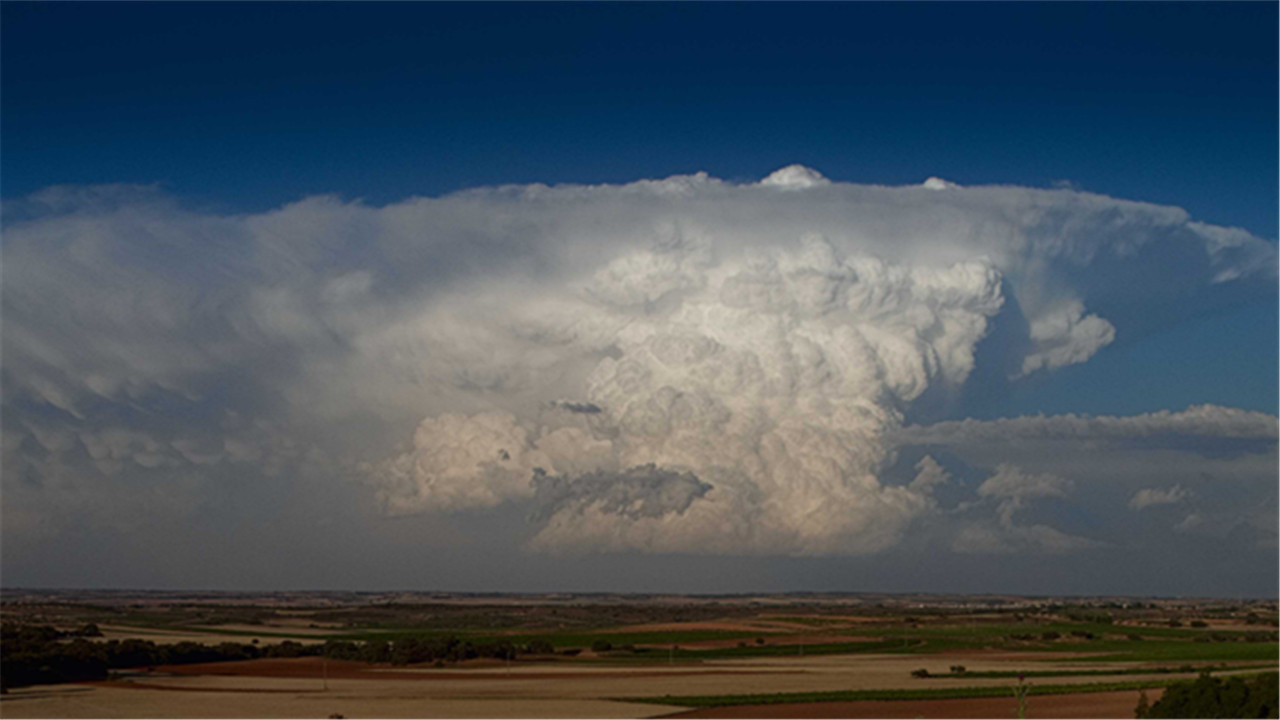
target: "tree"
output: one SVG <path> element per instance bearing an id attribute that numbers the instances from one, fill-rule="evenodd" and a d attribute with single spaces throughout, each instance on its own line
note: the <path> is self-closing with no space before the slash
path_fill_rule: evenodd
<path id="1" fill-rule="evenodd" d="M 1274 673 L 1260 675 L 1247 682 L 1238 677 L 1216 678 L 1204 672 L 1196 680 L 1176 683 L 1168 687 L 1162 697 L 1137 717 L 1144 718 L 1277 718 L 1280 711 L 1280 674 Z M 1135 711 L 1141 710 L 1141 698 L 1139 706 Z"/>

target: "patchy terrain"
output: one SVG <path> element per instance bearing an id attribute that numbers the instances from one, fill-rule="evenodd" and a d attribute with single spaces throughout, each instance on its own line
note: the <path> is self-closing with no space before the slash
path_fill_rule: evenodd
<path id="1" fill-rule="evenodd" d="M 790 596 L 717 601 L 559 596 L 550 599 L 432 598 L 430 602 L 342 603 L 218 603 L 187 597 L 151 602 L 136 597 L 90 604 L 43 596 L 4 603 L 6 678 L 12 675 L 16 628 L 45 627 L 44 651 L 108 658 L 102 676 L 9 687 L 0 704 L 3 717 L 594 717 L 1011 717 L 1018 674 L 1033 688 L 1027 704 L 1029 717 L 1132 717 L 1141 687 L 1154 702 L 1164 685 L 1208 669 L 1218 675 L 1276 671 L 1275 602 L 1007 599 L 913 598 L 910 604 L 883 598 Z M 128 659 L 119 648 L 144 640 L 144 655 Z M 200 648 L 225 654 L 220 662 L 198 661 Z"/>

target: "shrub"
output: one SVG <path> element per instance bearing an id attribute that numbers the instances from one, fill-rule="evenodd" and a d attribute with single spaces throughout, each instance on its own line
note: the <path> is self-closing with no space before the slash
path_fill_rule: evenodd
<path id="1" fill-rule="evenodd" d="M 1041 634 L 1041 639 L 1045 641 L 1053 641 L 1059 639 L 1061 636 L 1059 632 L 1053 631 L 1048 631 Z"/>
<path id="2" fill-rule="evenodd" d="M 1128 633 L 1127 638 L 1131 641 L 1141 641 L 1144 639 L 1141 635 L 1134 633 Z"/>
<path id="3" fill-rule="evenodd" d="M 593 652 L 606 652 L 613 649 L 612 643 L 602 639 L 601 640 L 597 640 L 592 643 L 591 648 Z"/>
<path id="4" fill-rule="evenodd" d="M 911 677 L 922 678 L 926 678 L 930 677 L 929 670 L 922 668 L 911 671 Z"/>
<path id="5" fill-rule="evenodd" d="M 1190 622 L 1190 627 L 1195 628 L 1204 628 L 1209 627 L 1207 623 L 1201 620 L 1194 620 Z"/>
<path id="6" fill-rule="evenodd" d="M 950 671 L 954 674 L 964 674 L 966 671 L 966 667 L 962 665 L 954 665 L 950 667 Z"/>
<path id="7" fill-rule="evenodd" d="M 1273 673 L 1258 676 L 1247 682 L 1237 677 L 1215 678 L 1205 672 L 1196 680 L 1176 683 L 1168 687 L 1160 699 L 1137 718 L 1276 718 L 1280 709 L 1280 675 Z"/>
<path id="8" fill-rule="evenodd" d="M 555 650 L 551 643 L 545 640 L 536 639 L 529 642 L 526 648 L 527 654 L 553 654 Z"/>

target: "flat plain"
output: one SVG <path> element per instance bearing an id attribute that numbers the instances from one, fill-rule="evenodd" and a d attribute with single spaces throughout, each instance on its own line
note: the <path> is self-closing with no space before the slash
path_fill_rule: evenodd
<path id="1" fill-rule="evenodd" d="M 242 657 L 211 662 L 114 661 L 103 678 L 8 687 L 0 702 L 3 717 L 601 717 L 1013 717 L 1017 710 L 1014 687 L 1029 684 L 1028 717 L 1131 717 L 1141 691 L 1153 702 L 1169 682 L 1194 678 L 1201 672 L 1247 675 L 1277 671 L 1276 606 L 1273 601 L 1189 601 L 833 596 L 702 598 L 565 596 L 524 598 L 521 602 L 482 597 L 367 598 L 316 607 L 322 598 L 306 598 L 281 606 L 273 598 L 235 602 L 179 597 L 124 596 L 110 602 L 69 595 L 5 598 L 6 638 L 18 627 L 53 627 L 69 636 L 56 641 L 114 656 L 127 638 L 153 642 L 151 657 L 163 660 L 167 643 L 183 643 L 188 661 L 198 644 Z M 100 633 L 81 637 L 89 623 Z"/>

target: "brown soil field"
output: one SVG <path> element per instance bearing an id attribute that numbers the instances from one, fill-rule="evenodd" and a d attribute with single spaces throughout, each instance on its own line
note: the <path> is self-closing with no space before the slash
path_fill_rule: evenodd
<path id="1" fill-rule="evenodd" d="M 681 712 L 665 716 L 669 718 L 1000 718 L 1016 716 L 1016 702 L 1011 698 L 976 698 L 972 699 L 903 701 L 868 701 L 729 706 Z M 1131 718 L 1138 703 L 1139 691 L 1126 691 L 1030 697 L 1027 706 L 1027 718 Z M 1162 689 L 1147 690 L 1149 702 L 1155 702 L 1163 693 Z"/>
<path id="2" fill-rule="evenodd" d="M 176 717 L 324 717 L 336 712 L 351 717 L 649 717 L 681 711 L 688 708 L 617 702 L 609 698 L 823 691 L 890 688 L 920 689 L 988 685 L 1008 687 L 1008 678 L 912 678 L 909 672 L 921 666 L 940 673 L 958 658 L 973 671 L 1027 668 L 1029 659 L 1002 660 L 988 656 L 950 657 L 859 654 L 738 659 L 702 663 L 626 665 L 534 660 L 497 666 L 491 662 L 436 668 L 429 666 L 394 667 L 330 660 L 327 669 L 320 658 L 274 659 L 161 667 L 158 672 L 131 674 L 106 683 L 20 688 L 0 698 L 0 717 Z M 811 713 L 825 712 L 847 717 L 930 717 L 1012 717 L 1012 698 L 1002 710 L 997 700 L 945 701 L 937 706 L 906 701 L 890 703 L 751 706 L 729 717 L 824 717 Z M 1137 697 L 1117 716 L 1101 706 L 1104 695 L 1082 694 L 1075 696 L 1031 697 L 1031 717 L 1129 717 Z M 1072 677 L 1054 681 L 1090 683 L 1113 679 L 1136 680 L 1195 677 L 1191 674 Z M 1043 654 L 1035 653 L 1037 669 L 1091 669 L 1098 663 L 1043 662 Z M 1107 668 L 1135 666 L 1110 663 Z"/>
<path id="3" fill-rule="evenodd" d="M 677 632 L 682 631 L 717 631 L 753 633 L 760 632 L 796 631 L 807 629 L 804 624 L 774 620 L 748 620 L 700 621 L 665 623 L 652 623 L 622 626 L 603 631 L 609 633 Z"/>
<path id="4" fill-rule="evenodd" d="M 262 635 L 230 635 L 216 632 L 184 631 L 172 631 L 116 625 L 99 625 L 103 637 L 94 639 L 101 641 L 121 640 L 133 638 L 163 644 L 183 642 L 194 642 L 206 644 L 215 644 L 226 642 L 250 643 L 256 639 L 261 644 L 274 644 L 287 640 L 305 644 L 323 643 L 324 639 L 291 629 L 260 626 L 244 626 L 254 628 L 246 632 L 266 633 Z M 317 634 L 326 634 L 321 629 Z M 231 625 L 225 629 L 232 629 Z"/>
<path id="5" fill-rule="evenodd" d="M 666 678 L 690 675 L 778 675 L 779 670 L 713 669 L 620 668 L 616 669 L 569 667 L 554 668 L 546 672 L 538 672 L 527 665 L 519 667 L 518 673 L 501 670 L 470 670 L 436 669 L 424 666 L 391 668 L 352 661 L 331 660 L 326 664 L 320 657 L 282 659 L 276 658 L 197 664 L 157 666 L 153 675 L 157 677 L 174 676 L 284 678 L 376 680 L 429 681 L 557 680 L 594 680 L 610 678 Z M 163 686 L 149 683 L 148 687 L 158 688 Z M 804 670 L 781 671 L 794 674 Z M 492 668 L 502 667 L 497 664 L 488 664 Z"/>
<path id="6" fill-rule="evenodd" d="M 420 693 L 390 691 L 376 682 L 317 693 L 171 692 L 69 685 L 17 690 L 0 697 L 0 716 L 7 718 L 324 718 L 334 714 L 362 718 L 641 718 L 668 714 L 680 708 L 667 706 L 616 702 L 593 699 L 493 698 L 436 698 Z"/>
<path id="7" fill-rule="evenodd" d="M 323 636 L 335 634 L 334 623 L 324 626 L 310 627 L 315 623 L 302 619 L 276 619 L 265 623 L 256 625 L 246 624 L 225 624 L 209 626 L 190 626 L 196 630 L 208 630 L 215 634 L 219 631 L 231 631 L 243 633 L 261 633 L 289 635 L 302 637 L 313 636 Z"/>
<path id="8" fill-rule="evenodd" d="M 806 618 L 812 618 L 826 622 L 830 621 L 834 624 L 845 623 L 852 624 L 876 622 L 885 622 L 886 618 L 882 617 L 861 616 L 855 615 L 831 615 L 824 614 L 811 616 L 797 615 L 767 615 L 761 616 L 761 620 L 794 621 L 799 622 L 799 619 Z"/>
<path id="9" fill-rule="evenodd" d="M 974 648 L 966 649 L 942 650 L 932 654 L 937 657 L 962 657 L 979 658 L 990 661 L 1027 662 L 1033 662 L 1037 660 L 1060 660 L 1083 659 L 1094 657 L 1102 657 L 1112 653 L 1098 652 L 1087 653 L 1079 652 L 1020 652 L 997 648 Z"/>
<path id="10" fill-rule="evenodd" d="M 329 686 L 380 687 L 391 693 L 425 693 L 435 698 L 464 698 L 523 697 L 592 699 L 670 695 L 720 695 L 754 693 L 809 692 L 867 689 L 922 689 L 970 686 L 1008 686 L 1008 678 L 912 678 L 909 672 L 922 665 L 941 673 L 947 666 L 916 657 L 864 656 L 776 657 L 772 658 L 679 665 L 654 664 L 630 666 L 565 663 L 513 663 L 510 669 L 489 667 L 472 669 L 374 666 L 330 661 L 328 670 Z M 142 683 L 150 686 L 232 690 L 281 689 L 313 690 L 321 685 L 324 669 L 318 658 L 260 660 L 160 668 L 168 672 L 132 676 L 116 681 Z M 1176 675 L 1061 677 L 1061 683 L 1091 683 L 1115 679 L 1136 680 L 1181 677 Z M 970 670 L 1017 670 L 1017 666 L 974 659 L 965 659 Z"/>

